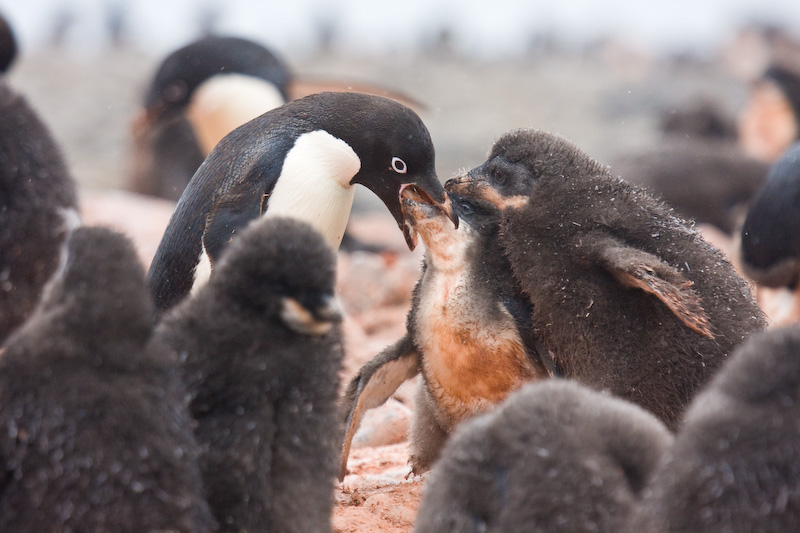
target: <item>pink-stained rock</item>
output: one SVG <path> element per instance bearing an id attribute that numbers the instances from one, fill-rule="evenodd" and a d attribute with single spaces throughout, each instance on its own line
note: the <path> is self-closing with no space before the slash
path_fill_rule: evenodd
<path id="1" fill-rule="evenodd" d="M 360 251 L 348 254 L 339 254 L 339 271 L 337 279 L 337 288 L 346 310 L 354 314 L 361 314 L 376 307 L 407 304 L 414 286 L 419 278 L 421 261 L 416 257 L 408 253 L 402 254 L 377 254 Z"/>
<path id="2" fill-rule="evenodd" d="M 412 413 L 411 408 L 391 397 L 385 404 L 366 413 L 357 432 L 354 437 L 352 443 L 352 449 L 382 446 L 400 443 L 407 440 Z"/>

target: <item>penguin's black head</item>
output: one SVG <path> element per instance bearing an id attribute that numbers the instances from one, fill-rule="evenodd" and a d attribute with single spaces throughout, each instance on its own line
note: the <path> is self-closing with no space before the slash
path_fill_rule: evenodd
<path id="1" fill-rule="evenodd" d="M 341 310 L 334 295 L 336 261 L 334 252 L 321 235 L 305 222 L 284 217 L 266 217 L 254 221 L 231 244 L 214 271 L 210 283 L 220 287 L 222 291 L 246 308 L 255 310 L 281 322 L 290 329 L 305 335 L 318 335 L 326 333 L 342 320 Z"/>
<path id="2" fill-rule="evenodd" d="M 459 219 L 477 231 L 481 234 L 487 234 L 496 231 L 499 226 L 501 221 L 502 211 L 497 206 L 490 202 L 481 198 L 465 196 L 455 193 L 449 192 L 449 196 L 453 205 L 453 208 Z"/>
<path id="3" fill-rule="evenodd" d="M 359 93 L 322 93 L 315 96 L 327 110 L 324 127 L 331 134 L 345 141 L 359 156 L 361 167 L 350 183 L 364 185 L 378 196 L 387 207 L 404 233 L 409 247 L 413 249 L 413 239 L 405 222 L 400 202 L 400 190 L 407 185 L 414 185 L 426 193 L 436 204 L 440 206 L 457 227 L 458 220 L 435 171 L 435 151 L 429 132 L 420 118 L 413 110 L 391 99 Z"/>
<path id="4" fill-rule="evenodd" d="M 290 73 L 287 66 L 269 50 L 259 44 L 249 40 L 233 37 L 210 36 L 194 42 L 175 51 L 165 58 L 157 70 L 145 99 L 146 119 L 152 121 L 182 111 L 189 103 L 193 93 L 202 83 L 215 75 L 237 73 L 263 79 L 275 85 L 285 99 L 288 99 L 288 87 L 290 80 Z"/>
<path id="5" fill-rule="evenodd" d="M 565 139 L 539 130 L 528 129 L 511 132 L 504 135 L 495 143 L 486 162 L 466 173 L 448 180 L 444 187 L 449 193 L 471 198 L 477 198 L 494 205 L 497 209 L 519 208 L 530 199 L 537 183 L 546 180 L 564 180 L 575 176 L 588 175 L 606 171 L 596 162 Z"/>

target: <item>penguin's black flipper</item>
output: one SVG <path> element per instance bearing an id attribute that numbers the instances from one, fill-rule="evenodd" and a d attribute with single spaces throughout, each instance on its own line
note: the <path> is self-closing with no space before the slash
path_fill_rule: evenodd
<path id="1" fill-rule="evenodd" d="M 201 166 L 186 188 L 178 202 L 150 266 L 148 281 L 159 314 L 172 307 L 189 293 L 196 280 L 194 273 L 204 248 L 212 264 L 227 245 L 235 230 L 258 218 L 265 196 L 271 192 L 280 175 L 282 159 L 277 162 L 270 160 L 271 150 L 259 163 L 250 151 L 228 148 L 240 142 L 239 136 L 248 134 L 246 130 L 235 132 L 221 142 L 221 150 L 212 153 Z M 278 154 L 289 149 L 285 145 L 294 141 L 290 139 L 274 143 Z M 214 236 L 205 236 L 209 229 L 213 232 Z"/>
<path id="2" fill-rule="evenodd" d="M 268 180 L 269 191 L 262 190 L 265 184 L 261 179 L 255 180 L 245 180 L 236 183 L 220 197 L 212 207 L 206 218 L 206 226 L 202 238 L 203 246 L 212 264 L 216 262 L 233 237 L 235 233 L 259 217 L 263 211 L 264 201 L 274 186 L 274 180 Z"/>
<path id="3" fill-rule="evenodd" d="M 627 287 L 639 289 L 652 294 L 668 307 L 673 314 L 692 330 L 709 338 L 715 338 L 700 298 L 692 288 L 693 283 L 675 268 L 651 253 L 629 246 L 611 236 L 603 234 L 594 234 L 591 239 L 583 239 L 583 245 L 587 247 L 588 255 L 596 258 L 601 266 L 607 270 L 614 278 Z"/>
<path id="4" fill-rule="evenodd" d="M 363 366 L 350 382 L 342 402 L 342 413 L 346 415 L 344 440 L 343 440 L 339 479 L 342 480 L 346 474 L 348 458 L 352 440 L 366 412 L 381 405 L 406 381 L 419 373 L 420 354 L 412 339 L 411 335 L 407 333 L 403 338 L 385 349 Z"/>

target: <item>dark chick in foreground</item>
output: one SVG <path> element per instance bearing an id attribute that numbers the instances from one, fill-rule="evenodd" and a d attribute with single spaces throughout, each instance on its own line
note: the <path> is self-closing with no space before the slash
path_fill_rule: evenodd
<path id="1" fill-rule="evenodd" d="M 534 332 L 566 376 L 641 404 L 674 428 L 689 401 L 745 337 L 764 328 L 766 323 L 747 286 L 723 255 L 704 241 L 699 234 L 644 191 L 620 179 L 563 138 L 535 130 L 519 130 L 500 137 L 484 164 L 448 182 L 446 187 L 467 203 L 479 201 L 503 212 L 499 234 L 512 269 L 533 308 L 532 321 Z"/>
<path id="2" fill-rule="evenodd" d="M 204 449 L 201 464 L 211 507 L 224 531 L 330 531 L 337 452 L 341 425 L 337 415 L 338 374 L 343 356 L 339 323 L 342 318 L 334 296 L 335 254 L 316 231 L 300 221 L 278 217 L 255 221 L 230 245 L 207 285 L 163 318 L 156 335 L 184 358 L 185 379 L 191 396 L 190 410 L 197 423 L 196 437 Z"/>
<path id="3" fill-rule="evenodd" d="M 499 212 L 493 209 L 483 210 L 478 205 L 468 211 L 456 209 L 461 224 L 455 228 L 446 214 L 428 196 L 409 186 L 401 194 L 403 210 L 413 230 L 425 243 L 426 251 L 422 274 L 414 291 L 405 336 L 379 354 L 362 368 L 349 384 L 343 404 L 347 430 L 339 476 L 344 477 L 350 443 L 366 410 L 382 404 L 407 379 L 421 372 L 410 442 L 412 471 L 420 473 L 430 468 L 449 434 L 458 423 L 503 401 L 509 393 L 527 381 L 551 376 L 559 372 L 537 347 L 531 326 L 531 307 L 514 279 L 497 235 Z"/>
<path id="4" fill-rule="evenodd" d="M 44 285 L 54 272 L 59 261 L 60 249 L 68 229 L 79 223 L 75 185 L 61 154 L 48 129 L 24 98 L 0 82 L 0 201 L 0 300 L 0 344 L 30 315 L 39 298 Z"/>
<path id="5" fill-rule="evenodd" d="M 61 531 L 125 532 L 168 531 L 191 533 L 217 530 L 205 500 L 198 463 L 198 451 L 193 435 L 177 360 L 156 345 L 148 346 L 152 331 L 152 304 L 145 284 L 144 273 L 131 243 L 121 235 L 99 228 L 78 228 L 71 235 L 63 269 L 47 287 L 41 304 L 29 321 L 10 338 L 0 361 L 0 464 L 4 470 L 0 484 L 0 530 L 24 532 Z"/>
<path id="6" fill-rule="evenodd" d="M 637 531 L 648 532 L 722 531 L 733 532 L 783 532 L 800 530 L 800 396 L 800 329 L 792 326 L 754 336 L 737 350 L 730 360 L 691 405 L 674 443 L 645 492 L 644 518 Z"/>
<path id="7" fill-rule="evenodd" d="M 407 242 L 413 246 L 400 206 L 399 193 L 403 185 L 414 184 L 422 189 L 456 221 L 434 168 L 434 149 L 427 128 L 412 110 L 390 99 L 358 93 L 320 93 L 290 103 L 264 114 L 235 130 L 219 143 L 196 173 L 180 199 L 159 246 L 149 272 L 149 281 L 159 312 L 172 307 L 189 293 L 193 286 L 204 281 L 215 262 L 239 229 L 260 216 L 286 216 L 306 221 L 320 232 L 335 250 L 339 247 L 349 216 L 356 184 L 363 184 L 381 199 L 406 235 Z"/>
<path id="8" fill-rule="evenodd" d="M 672 436 L 659 420 L 636 405 L 590 389 L 568 380 L 549 380 L 524 386 L 493 412 L 472 419 L 459 426 L 444 449 L 426 484 L 415 527 L 416 533 L 523 532 L 625 532 L 638 509 L 641 492 L 672 441 Z"/>

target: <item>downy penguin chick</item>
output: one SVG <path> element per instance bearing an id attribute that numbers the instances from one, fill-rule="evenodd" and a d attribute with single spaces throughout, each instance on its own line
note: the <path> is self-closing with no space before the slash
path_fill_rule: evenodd
<path id="1" fill-rule="evenodd" d="M 532 320 L 534 332 L 565 376 L 640 404 L 673 428 L 696 391 L 712 376 L 742 339 L 765 328 L 765 319 L 746 284 L 723 255 L 701 238 L 698 232 L 673 215 L 667 207 L 632 184 L 613 177 L 609 168 L 601 165 L 565 139 L 537 130 L 520 130 L 503 135 L 493 147 L 485 163 L 447 183 L 447 189 L 467 202 L 478 199 L 502 211 L 500 239 L 514 274 L 533 307 Z"/>
<path id="2" fill-rule="evenodd" d="M 41 303 L 28 321 L 10 337 L 0 364 L 0 464 L 4 470 L 0 484 L 0 530 L 21 532 L 66 531 L 118 532 L 169 531 L 188 533 L 216 531 L 216 525 L 205 500 L 187 401 L 177 360 L 159 345 L 149 345 L 153 324 L 152 304 L 138 257 L 131 242 L 121 235 L 102 228 L 77 228 L 71 235 L 62 269 L 47 286 Z"/>
<path id="3" fill-rule="evenodd" d="M 421 372 L 411 433 L 411 464 L 415 473 L 427 471 L 436 459 L 445 440 L 456 425 L 466 418 L 489 409 L 503 401 L 509 393 L 528 381 L 559 373 L 550 359 L 542 359 L 531 329 L 531 308 L 513 277 L 497 236 L 499 216 L 496 210 L 483 210 L 478 204 L 458 211 L 460 227 L 454 228 L 447 215 L 424 193 L 412 186 L 404 188 L 401 194 L 403 211 L 412 234 L 421 236 L 426 248 L 422 274 L 415 288 L 407 321 L 407 333 L 402 339 L 379 354 L 362 368 L 349 384 L 343 405 L 347 428 L 339 476 L 344 477 L 351 440 L 366 410 L 383 404 L 403 381 Z"/>
<path id="4" fill-rule="evenodd" d="M 191 396 L 190 411 L 197 423 L 196 436 L 203 449 L 201 466 L 212 509 L 223 531 L 330 531 L 338 446 L 341 427 L 337 407 L 338 374 L 343 358 L 340 328 L 341 313 L 334 297 L 335 255 L 319 233 L 298 220 L 276 217 L 255 221 L 234 240 L 206 285 L 162 319 L 156 334 L 184 359 L 185 379 Z"/>
<path id="5" fill-rule="evenodd" d="M 800 530 L 800 362 L 800 329 L 796 326 L 788 326 L 754 336 L 739 348 L 716 376 L 691 404 L 672 447 L 644 492 L 643 522 L 637 530 L 645 532 L 723 531 L 730 532 L 783 532 Z"/>
<path id="6" fill-rule="evenodd" d="M 41 295 L 42 288 L 55 271 L 59 261 L 61 245 L 68 229 L 79 224 L 76 188 L 59 149 L 46 126 L 24 98 L 0 82 L 0 160 L 0 267 L 0 345 L 31 313 Z"/>
<path id="7" fill-rule="evenodd" d="M 595 391 L 570 380 L 556 379 L 525 385 L 494 411 L 469 420 L 457 428 L 427 480 L 414 531 L 418 533 L 523 532 L 624 532 L 636 515 L 642 490 L 672 442 L 672 436 L 663 424 L 650 413 L 629 402 Z"/>

